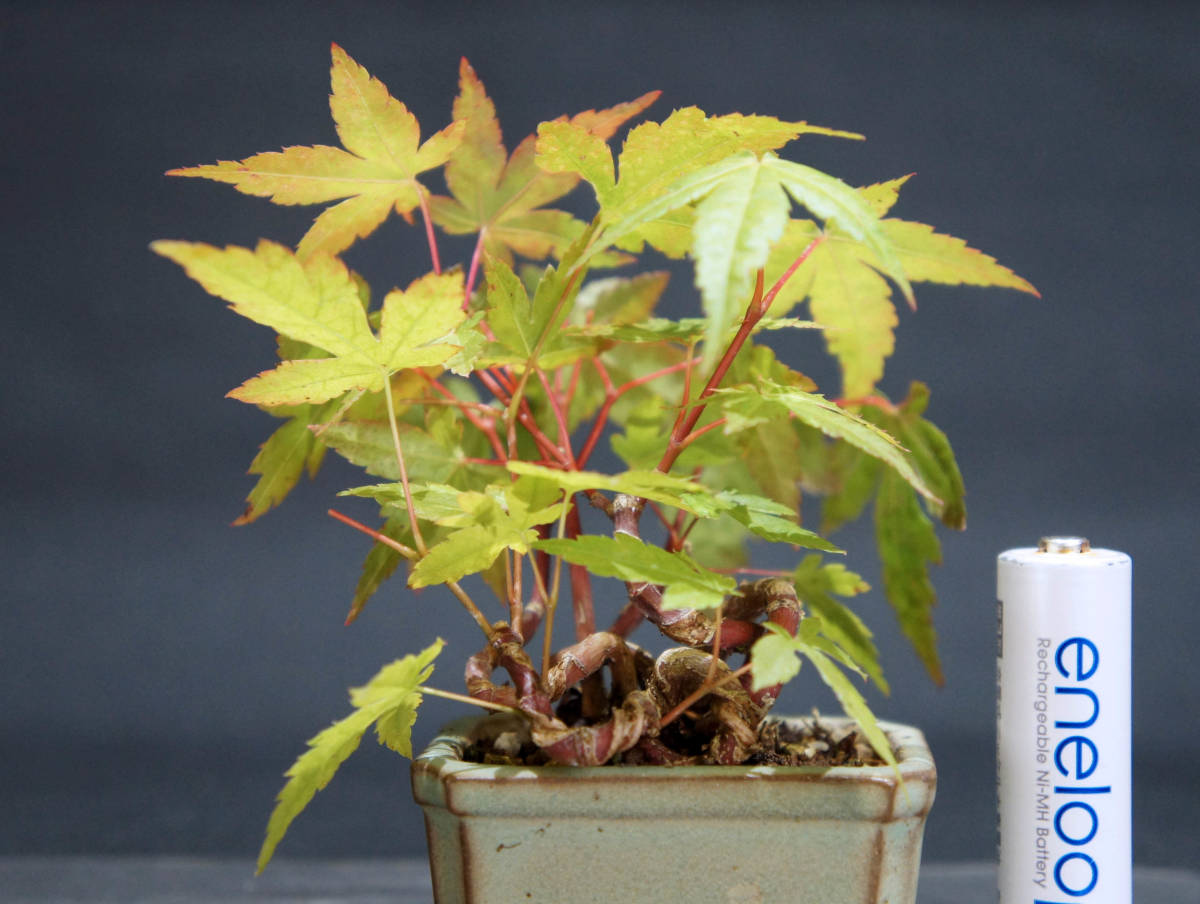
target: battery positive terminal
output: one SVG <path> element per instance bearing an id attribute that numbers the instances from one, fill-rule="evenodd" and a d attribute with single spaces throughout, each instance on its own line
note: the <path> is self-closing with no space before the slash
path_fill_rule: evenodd
<path id="1" fill-rule="evenodd" d="M 1040 539 L 1038 545 L 1038 551 L 1042 553 L 1055 553 L 1059 554 L 1076 553 L 1087 553 L 1091 547 L 1088 538 L 1073 536 L 1048 536 Z"/>

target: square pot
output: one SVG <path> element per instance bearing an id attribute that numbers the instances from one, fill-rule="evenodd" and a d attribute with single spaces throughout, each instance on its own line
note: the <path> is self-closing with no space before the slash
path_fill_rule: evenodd
<path id="1" fill-rule="evenodd" d="M 526 767 L 481 765 L 462 761 L 462 754 L 484 720 L 476 717 L 451 724 L 412 764 L 413 794 L 424 811 L 436 904 L 570 904 L 629 902 L 719 902 L 723 904 L 914 904 L 925 818 L 934 798 L 937 772 L 921 731 L 893 723 L 880 723 L 896 749 L 902 784 L 891 767 L 666 766 Z"/>

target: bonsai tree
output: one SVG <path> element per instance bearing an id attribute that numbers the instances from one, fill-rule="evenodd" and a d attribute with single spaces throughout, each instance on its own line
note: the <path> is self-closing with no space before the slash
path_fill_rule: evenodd
<path id="1" fill-rule="evenodd" d="M 330 105 L 341 146 L 296 147 L 169 173 L 218 181 L 280 204 L 327 204 L 294 249 L 264 240 L 254 249 L 165 240 L 152 246 L 235 311 L 276 331 L 279 362 L 228 393 L 283 420 L 250 464 L 258 480 L 237 523 L 250 523 L 282 502 L 303 473 L 315 474 L 328 448 L 364 469 L 371 480 L 342 494 L 375 501 L 381 514 L 374 527 L 334 510 L 329 514 L 373 538 L 346 621 L 351 622 L 402 563 L 408 587 L 444 586 L 480 630 L 479 649 L 465 659 L 463 694 L 428 685 L 442 641 L 398 659 L 351 693 L 352 713 L 312 738 L 277 799 L 258 866 L 264 867 L 291 821 L 373 726 L 382 744 L 411 757 L 411 728 L 424 693 L 520 715 L 536 758 L 560 764 L 746 762 L 770 743 L 763 723 L 782 686 L 808 661 L 885 763 L 894 757 L 857 684 L 868 679 L 888 691 L 871 633 L 846 601 L 869 589 L 826 536 L 873 505 L 883 583 L 900 624 L 933 679 L 940 682 L 928 568 L 941 557 L 933 522 L 964 527 L 963 484 L 947 439 L 924 415 L 930 392 L 915 382 L 905 399 L 892 402 L 877 389 L 898 323 L 893 291 L 911 306 L 913 282 L 990 285 L 1035 292 L 1027 282 L 958 239 L 888 215 L 907 177 L 856 188 L 781 154 L 802 135 L 856 141 L 858 134 L 765 116 L 708 114 L 688 106 L 630 128 L 615 159 L 609 140 L 659 95 L 544 122 L 508 154 L 490 96 L 464 59 L 451 124 L 423 140 L 413 114 L 335 44 Z M 429 268 L 404 260 L 406 285 L 379 296 L 338 257 L 395 211 L 428 237 Z M 669 274 L 635 264 L 661 258 L 693 260 L 698 301 L 693 316 L 672 320 L 655 314 Z M 790 358 L 823 344 L 840 366 L 841 387 L 824 396 Z M 475 237 L 470 259 L 451 266 L 439 254 L 438 233 Z M 553 205 L 583 182 L 596 202 L 587 223 Z M 796 565 L 781 572 L 750 568 L 748 553 L 780 545 Z M 626 639 L 644 621 L 665 638 L 666 651 L 647 651 Z M 801 522 L 801 497 L 823 496 L 819 534 Z M 603 441 L 625 465 L 613 474 L 590 467 Z"/>

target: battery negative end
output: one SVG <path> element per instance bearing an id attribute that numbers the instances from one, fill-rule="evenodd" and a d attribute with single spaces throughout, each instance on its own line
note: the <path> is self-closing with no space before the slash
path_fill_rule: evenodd
<path id="1" fill-rule="evenodd" d="M 1045 553 L 1087 553 L 1090 549 L 1090 543 L 1087 538 L 1075 536 L 1048 536 L 1040 539 L 1038 545 L 1038 551 Z"/>

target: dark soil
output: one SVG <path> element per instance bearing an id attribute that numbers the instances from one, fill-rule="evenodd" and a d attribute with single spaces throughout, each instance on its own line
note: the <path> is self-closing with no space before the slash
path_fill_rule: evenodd
<path id="1" fill-rule="evenodd" d="M 802 766 L 876 766 L 885 764 L 866 740 L 854 728 L 837 734 L 815 716 L 810 719 L 803 720 L 798 727 L 771 720 L 764 721 L 759 733 L 760 751 L 749 762 L 755 764 Z"/>
<path id="2" fill-rule="evenodd" d="M 820 721 L 819 715 L 801 721 L 796 727 L 768 719 L 762 725 L 759 735 L 759 750 L 747 761 L 748 765 L 822 766 L 875 766 L 884 764 L 868 743 L 856 730 L 836 731 Z M 492 765 L 534 766 L 547 765 L 550 760 L 522 732 L 511 731 L 500 734 L 494 739 L 482 739 L 468 746 L 462 754 L 465 761 Z"/>

